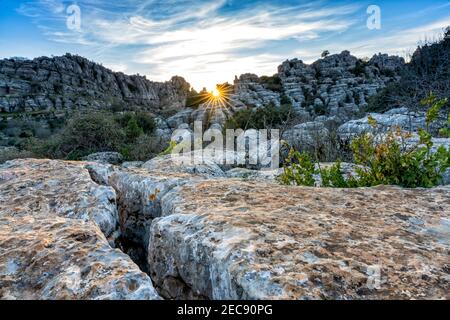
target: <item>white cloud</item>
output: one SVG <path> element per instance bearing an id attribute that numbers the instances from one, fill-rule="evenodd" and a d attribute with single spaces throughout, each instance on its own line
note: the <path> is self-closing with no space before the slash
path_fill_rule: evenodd
<path id="1" fill-rule="evenodd" d="M 146 74 L 151 80 L 166 80 L 175 74 L 183 76 L 197 89 L 205 86 L 211 89 L 216 83 L 233 80 L 234 76 L 247 72 L 270 75 L 275 73 L 277 67 L 283 60 L 297 56 L 307 62 L 314 61 L 325 48 L 335 51 L 349 50 L 360 56 L 369 56 L 378 51 L 398 54 L 406 48 L 414 47 L 416 41 L 450 23 L 450 19 L 444 19 L 429 25 L 412 29 L 387 32 L 382 36 L 344 41 L 339 41 L 333 36 L 357 26 L 357 12 L 366 13 L 363 5 L 328 5 L 326 1 L 310 2 L 304 5 L 286 6 L 263 4 L 230 13 L 219 10 L 228 4 L 227 0 L 206 1 L 196 0 L 144 0 L 140 1 L 126 0 L 118 2 L 86 0 L 77 1 L 82 9 L 82 32 L 75 32 L 65 29 L 65 13 L 63 2 L 59 0 L 38 0 L 21 6 L 19 12 L 34 19 L 49 39 L 57 42 L 87 47 L 95 58 L 116 70 Z M 322 40 L 324 33 L 331 38 L 324 49 Z M 278 50 L 287 40 L 290 47 Z"/>

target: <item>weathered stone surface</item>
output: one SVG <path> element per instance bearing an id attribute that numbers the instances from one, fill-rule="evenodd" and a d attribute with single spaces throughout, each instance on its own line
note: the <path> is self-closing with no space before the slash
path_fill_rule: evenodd
<path id="1" fill-rule="evenodd" d="M 349 190 L 287 187 L 261 182 L 257 183 L 221 179 L 194 183 L 174 188 L 161 199 L 163 217 L 155 219 L 151 228 L 148 260 L 153 280 L 166 297 L 202 296 L 215 299 L 449 299 L 448 282 L 448 257 L 450 242 L 450 188 L 406 190 L 394 187 Z M 371 276 L 378 266 L 382 272 L 378 289 L 369 286 L 375 281 Z"/>
<path id="2" fill-rule="evenodd" d="M 320 146 L 327 145 L 331 143 L 330 135 L 329 131 L 322 122 L 305 122 L 307 123 L 300 124 L 288 129 L 283 133 L 282 137 L 290 146 L 294 147 L 298 150 L 306 150 L 309 148 L 319 148 Z"/>
<path id="3" fill-rule="evenodd" d="M 88 161 L 117 165 L 121 164 L 123 161 L 123 157 L 120 153 L 114 152 L 101 152 L 97 153 L 91 154 L 84 158 L 83 160 Z"/>
<path id="4" fill-rule="evenodd" d="M 17 216 L 26 216 L 30 214 L 34 216 L 58 216 L 95 222 L 108 238 L 117 229 L 118 217 L 115 201 L 116 195 L 112 187 L 100 186 L 92 181 L 87 170 L 79 163 L 48 160 L 39 160 L 29 159 L 9 161 L 0 166 L 0 175 L 1 191 L 0 206 L 2 215 Z"/>
<path id="5" fill-rule="evenodd" d="M 154 299 L 158 297 L 149 277 L 140 271 L 129 257 L 112 247 L 120 235 L 115 189 L 108 186 L 101 186 L 93 182 L 84 163 L 29 159 L 10 161 L 0 166 L 0 298 L 5 299 Z"/>
<path id="6" fill-rule="evenodd" d="M 0 279 L 0 299 L 76 300 L 95 299 L 103 300 L 133 299 L 160 299 L 152 285 L 150 278 L 133 263 L 130 258 L 119 250 L 111 248 L 102 233 L 94 223 L 54 216 L 46 217 L 29 215 L 16 217 L 12 216 L 4 216 L 0 212 Z"/>
<path id="7" fill-rule="evenodd" d="M 209 177 L 217 177 L 224 176 L 224 172 L 213 158 L 203 157 L 202 152 L 192 152 L 185 154 L 181 154 L 174 157 L 170 154 L 162 157 L 157 157 L 146 162 L 142 167 L 147 170 L 151 171 L 168 172 L 178 172 L 203 175 Z"/>
<path id="8" fill-rule="evenodd" d="M 153 299 L 158 297 L 148 276 L 141 272 L 128 256 L 109 245 L 105 236 L 110 230 L 100 217 L 110 217 L 113 210 L 115 228 L 109 237 L 111 242 L 119 236 L 127 241 L 121 243 L 122 249 L 150 275 L 160 294 L 167 298 L 268 299 L 448 299 L 448 257 L 450 245 L 450 187 L 409 190 L 393 187 L 350 189 L 319 189 L 282 186 L 272 180 L 281 171 L 259 172 L 241 168 L 228 171 L 220 176 L 180 170 L 164 170 L 163 161 L 153 168 L 126 168 L 98 163 L 83 163 L 43 160 L 20 160 L 7 163 L 0 167 L 0 296 L 4 299 Z M 98 186 L 91 179 L 104 185 Z"/>
<path id="9" fill-rule="evenodd" d="M 229 178 L 237 178 L 249 180 L 275 180 L 283 171 L 283 169 L 267 170 L 253 170 L 245 168 L 236 168 L 226 171 L 226 176 Z"/>

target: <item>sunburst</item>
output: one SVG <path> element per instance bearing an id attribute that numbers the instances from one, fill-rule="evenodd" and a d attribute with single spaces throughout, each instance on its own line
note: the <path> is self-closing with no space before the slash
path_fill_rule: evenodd
<path id="1" fill-rule="evenodd" d="M 232 96 L 233 91 L 233 87 L 227 83 L 223 84 L 217 85 L 215 89 L 209 92 L 204 90 L 195 97 L 194 102 L 195 105 L 201 105 L 210 112 L 214 113 L 215 111 L 220 109 L 226 113 L 230 114 L 230 109 L 233 110 L 235 105 L 237 104 L 234 100 Z"/>

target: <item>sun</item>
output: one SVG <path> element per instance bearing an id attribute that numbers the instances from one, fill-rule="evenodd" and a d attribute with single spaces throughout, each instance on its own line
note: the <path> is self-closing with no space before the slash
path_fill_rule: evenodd
<path id="1" fill-rule="evenodd" d="M 216 87 L 211 93 L 214 98 L 216 98 L 216 99 L 221 97 L 221 93 Z"/>

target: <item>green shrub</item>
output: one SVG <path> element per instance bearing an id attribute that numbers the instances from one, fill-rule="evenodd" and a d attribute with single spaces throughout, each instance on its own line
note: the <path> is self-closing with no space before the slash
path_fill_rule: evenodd
<path id="1" fill-rule="evenodd" d="M 260 77 L 260 82 L 266 89 L 277 92 L 283 92 L 283 88 L 281 79 L 276 75 L 270 77 L 268 76 L 264 76 Z"/>
<path id="2" fill-rule="evenodd" d="M 389 110 L 391 107 L 397 103 L 397 97 L 405 94 L 400 84 L 396 83 L 391 83 L 381 90 L 376 94 L 367 99 L 368 105 L 365 111 L 370 112 L 375 112 L 382 113 Z"/>
<path id="3" fill-rule="evenodd" d="M 294 112 L 291 105 L 282 105 L 281 107 L 277 107 L 270 103 L 269 105 L 261 108 L 247 109 L 241 110 L 236 113 L 226 121 L 225 126 L 226 129 L 241 129 L 245 130 L 250 129 L 272 129 L 278 127 L 286 122 L 294 116 Z"/>
<path id="4" fill-rule="evenodd" d="M 156 156 L 164 149 L 164 145 L 162 139 L 156 136 L 144 134 L 138 137 L 135 142 L 131 143 L 125 144 L 121 147 L 120 152 L 123 156 L 126 161 L 145 161 L 150 159 Z"/>
<path id="5" fill-rule="evenodd" d="M 440 135 L 447 138 L 450 138 L 450 113 L 448 116 L 447 124 L 446 122 L 446 127 L 442 128 L 440 131 Z"/>
<path id="6" fill-rule="evenodd" d="M 284 172 L 279 178 L 282 183 L 287 185 L 291 185 L 293 184 L 301 186 L 314 186 L 315 183 L 314 174 L 316 174 L 315 165 L 312 159 L 309 154 L 305 153 L 301 153 L 297 151 L 292 148 L 290 151 L 285 163 Z"/>
<path id="7" fill-rule="evenodd" d="M 355 68 L 352 70 L 351 71 L 354 75 L 359 77 L 365 75 L 365 69 L 368 64 L 368 63 L 362 60 L 358 60 L 356 63 Z"/>
<path id="8" fill-rule="evenodd" d="M 159 152 L 159 156 L 163 156 L 171 154 L 174 149 L 177 145 L 177 143 L 176 142 L 171 140 L 169 143 L 169 144 L 160 154 Z"/>
<path id="9" fill-rule="evenodd" d="M 127 124 L 126 129 L 125 127 L 125 132 L 128 139 L 133 142 L 134 141 L 144 133 L 143 129 L 139 126 L 137 122 L 135 117 L 131 117 Z"/>
<path id="10" fill-rule="evenodd" d="M 153 136 L 156 126 L 154 119 L 150 114 L 142 111 L 143 112 L 126 112 L 119 115 L 108 112 L 91 112 L 81 115 L 77 115 L 69 118 L 66 125 L 61 128 L 60 132 L 50 137 L 43 139 L 38 139 L 34 138 L 29 139 L 26 149 L 33 153 L 36 157 L 40 157 L 60 159 L 79 160 L 92 153 L 110 151 L 122 153 L 125 159 L 129 161 L 147 160 L 157 154 L 162 150 L 160 143 L 159 138 Z"/>
<path id="11" fill-rule="evenodd" d="M 123 128 L 125 129 L 129 126 L 137 125 L 138 129 L 135 128 L 136 131 L 142 131 L 141 133 L 149 134 L 153 134 L 156 128 L 156 124 L 154 119 L 149 113 L 142 111 L 137 112 L 126 112 L 115 117 L 116 122 Z"/>
<path id="12" fill-rule="evenodd" d="M 136 120 L 140 128 L 142 128 L 143 132 L 146 134 L 153 134 L 156 128 L 156 124 L 155 120 L 149 113 L 141 111 L 142 112 L 137 112 L 135 115 Z"/>
<path id="13" fill-rule="evenodd" d="M 93 112 L 75 116 L 68 121 L 67 125 L 62 130 L 60 134 L 56 135 L 49 139 L 43 140 L 32 139 L 31 148 L 35 154 L 43 157 L 58 158 L 62 158 L 72 160 L 77 160 L 92 153 L 106 151 L 117 151 L 124 142 L 126 137 L 122 129 L 111 114 L 100 112 Z"/>
<path id="14" fill-rule="evenodd" d="M 437 119 L 440 110 L 447 103 L 447 99 L 437 100 L 435 96 L 431 96 L 421 102 L 429 107 L 426 119 L 426 128 L 418 130 L 419 142 L 413 145 L 406 143 L 412 134 L 396 129 L 392 129 L 386 133 L 374 134 L 366 133 L 354 139 L 351 144 L 354 160 L 357 165 L 355 168 L 356 176 L 343 178 L 340 162 L 327 169 L 316 169 L 310 157 L 292 150 L 285 166 L 283 174 L 279 178 L 282 183 L 309 186 L 315 184 L 311 179 L 314 174 L 320 174 L 322 181 L 322 185 L 326 187 L 369 187 L 379 185 L 397 185 L 408 188 L 424 187 L 429 188 L 439 184 L 446 169 L 450 167 L 450 150 L 442 146 L 433 151 L 432 135 L 428 132 L 429 125 Z M 378 127 L 374 118 L 369 117 L 369 122 L 374 128 Z"/>

